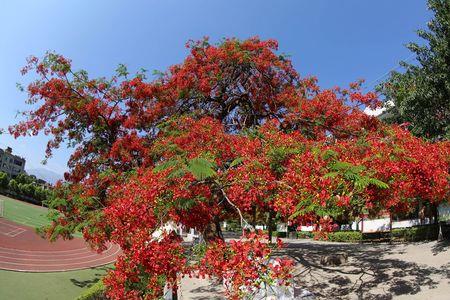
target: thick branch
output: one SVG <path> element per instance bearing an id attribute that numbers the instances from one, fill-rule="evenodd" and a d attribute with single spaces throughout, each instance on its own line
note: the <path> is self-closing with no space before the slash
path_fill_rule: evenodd
<path id="1" fill-rule="evenodd" d="M 253 228 L 253 226 L 247 222 L 243 216 L 242 212 L 241 211 L 227 196 L 224 190 L 222 188 L 220 189 L 224 197 L 230 205 L 236 209 L 240 217 L 240 219 L 241 227 L 244 228 L 244 224 Z"/>

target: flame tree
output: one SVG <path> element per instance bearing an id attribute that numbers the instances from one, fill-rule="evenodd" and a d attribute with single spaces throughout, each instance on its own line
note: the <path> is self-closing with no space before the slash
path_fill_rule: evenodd
<path id="1" fill-rule="evenodd" d="M 320 89 L 315 78 L 301 78 L 286 57 L 277 54 L 277 41 L 252 38 L 247 40 L 227 39 L 215 46 L 205 40 L 187 43 L 190 53 L 182 63 L 171 67 L 150 81 L 144 71 L 131 76 L 122 64 L 112 78 L 89 78 L 87 71 L 73 71 L 70 60 L 50 52 L 41 59 L 31 57 L 22 72 L 35 72 L 38 79 L 28 85 L 28 102 L 33 108 L 23 114 L 23 121 L 9 128 L 14 136 L 45 134 L 49 136 L 46 157 L 51 157 L 53 150 L 65 144 L 73 149 L 64 183 L 57 184 L 55 197 L 48 205 L 54 209 L 52 225 L 44 229 L 48 238 L 70 238 L 73 231 L 82 231 L 87 242 L 101 252 L 109 242 L 120 244 L 123 252 L 105 280 L 108 296 L 113 299 L 151 299 L 159 297 L 165 283 L 177 287 L 180 275 L 215 276 L 225 280 L 229 298 L 241 298 L 264 282 L 289 284 L 291 261 L 284 259 L 267 262 L 271 250 L 258 234 L 252 233 L 238 241 L 224 243 L 219 223 L 225 219 L 236 218 L 244 225 L 248 216 L 256 211 L 297 223 L 319 224 L 322 231 L 329 230 L 335 220 L 385 212 L 406 212 L 421 202 L 435 204 L 448 200 L 450 152 L 449 142 L 430 143 L 417 138 L 398 126 L 382 124 L 378 119 L 364 114 L 361 109 L 367 106 L 374 108 L 381 104 L 375 93 L 361 93 L 358 82 L 347 88 Z M 198 229 L 205 239 L 204 251 L 195 256 L 178 236 L 160 228 L 171 222 Z"/>

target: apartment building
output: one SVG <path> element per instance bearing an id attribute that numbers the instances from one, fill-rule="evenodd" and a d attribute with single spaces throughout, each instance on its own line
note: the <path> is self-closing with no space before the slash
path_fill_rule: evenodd
<path id="1" fill-rule="evenodd" d="M 0 149 L 0 171 L 3 172 L 7 173 L 9 176 L 13 178 L 20 174 L 25 172 L 25 164 L 26 160 L 23 158 L 19 156 L 12 154 L 12 148 L 10 147 L 5 148 L 7 149 Z"/>

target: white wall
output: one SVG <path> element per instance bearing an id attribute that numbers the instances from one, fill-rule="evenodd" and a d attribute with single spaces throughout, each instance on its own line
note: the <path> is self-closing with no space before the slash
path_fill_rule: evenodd
<path id="1" fill-rule="evenodd" d="M 341 226 L 341 230 L 347 229 L 343 227 L 351 227 L 348 229 L 355 230 L 359 230 L 359 231 L 363 230 L 364 233 L 385 232 L 390 231 L 390 218 L 380 218 L 378 219 L 364 219 L 364 221 L 354 222 L 349 226 Z M 420 219 L 414 219 L 398 221 L 392 221 L 392 229 L 399 228 L 405 228 L 422 225 L 430 224 L 433 222 L 429 218 L 425 218 L 423 224 L 421 224 Z M 300 226 L 300 231 L 309 231 L 307 232 L 313 231 L 313 226 Z M 449 218 L 450 216 L 450 206 L 449 208 Z"/>

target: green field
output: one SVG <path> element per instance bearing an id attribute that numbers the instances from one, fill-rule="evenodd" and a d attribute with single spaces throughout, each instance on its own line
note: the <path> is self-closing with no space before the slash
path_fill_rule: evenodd
<path id="1" fill-rule="evenodd" d="M 38 227 L 49 224 L 49 222 L 46 217 L 47 212 L 47 208 L 31 204 L 4 196 L 0 194 L 0 200 L 4 200 L 4 218 L 20 224 L 26 225 L 32 227 Z"/>
<path id="2" fill-rule="evenodd" d="M 43 273 L 31 273 L 0 270 L 0 299 L 29 300 L 39 299 L 72 300 L 82 293 L 83 291 L 102 278 L 111 265 L 82 270 L 65 272 Z M 47 210 L 45 207 L 41 207 L 0 195 L 0 200 L 4 200 L 4 218 L 14 222 L 32 227 L 39 227 L 50 223 L 46 218 Z"/>
<path id="3" fill-rule="evenodd" d="M 50 300 L 74 300 L 86 289 L 102 278 L 108 269 L 108 265 L 94 268 L 82 270 L 65 272 L 45 273 L 31 273 L 19 272 L 0 270 L 0 299 L 29 300 L 45 299 Z"/>
<path id="4" fill-rule="evenodd" d="M 0 195 L 0 200 L 4 200 L 4 218 L 11 221 L 28 226 L 35 228 L 50 224 L 50 222 L 46 217 L 48 210 L 46 207 L 43 207 L 7 197 L 3 195 Z M 76 237 L 82 238 L 82 233 L 77 232 L 73 235 Z"/>

